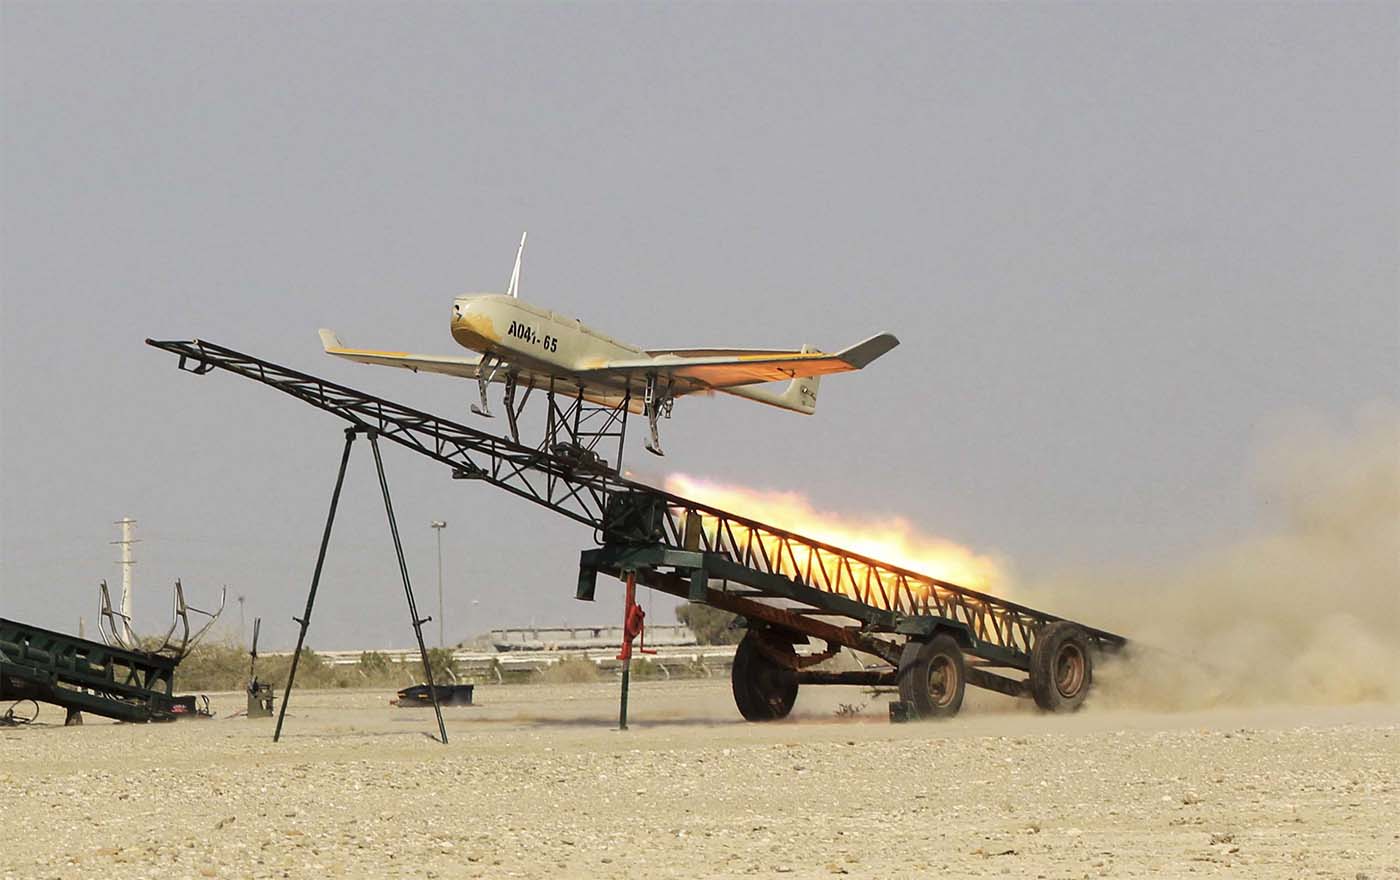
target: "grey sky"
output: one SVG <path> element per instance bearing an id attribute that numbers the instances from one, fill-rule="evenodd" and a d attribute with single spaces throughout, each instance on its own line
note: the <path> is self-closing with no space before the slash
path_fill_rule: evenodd
<path id="1" fill-rule="evenodd" d="M 530 230 L 521 295 L 639 344 L 839 345 L 891 329 L 904 344 L 863 374 L 828 379 L 812 419 L 725 398 L 682 401 L 665 429 L 668 459 L 636 465 L 807 493 L 818 507 L 908 516 L 925 530 L 1010 559 L 1019 577 L 1095 563 L 1167 563 L 1258 521 L 1249 468 L 1257 448 L 1301 413 L 1344 424 L 1365 402 L 1400 398 L 1400 5 L 895 5 L 3 4 L 3 333 L 0 614 L 68 630 L 94 613 L 97 580 L 119 581 L 113 520 L 138 518 L 139 621 L 154 628 L 177 575 L 199 600 L 227 582 L 280 645 L 293 639 L 342 440 L 337 420 L 234 376 L 188 377 L 142 339 L 201 337 L 465 420 L 469 384 L 337 362 L 320 354 L 316 327 L 335 327 L 348 343 L 453 354 L 447 311 L 459 292 L 504 289 L 519 231 Z M 609 621 L 620 615 L 616 590 L 591 607 L 571 599 L 578 554 L 592 535 L 488 487 L 452 482 L 442 467 L 393 449 L 385 460 L 422 604 L 435 605 L 432 518 L 445 518 L 451 637 L 495 624 Z M 367 449 L 355 461 L 310 643 L 322 647 L 406 645 L 411 639 Z"/>

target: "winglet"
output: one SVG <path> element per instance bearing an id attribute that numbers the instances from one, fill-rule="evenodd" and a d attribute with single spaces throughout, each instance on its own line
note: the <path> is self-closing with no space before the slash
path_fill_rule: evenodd
<path id="1" fill-rule="evenodd" d="M 324 328 L 318 330 L 324 350 L 329 353 L 344 348 L 343 344 L 336 333 L 332 330 Z"/>
<path id="2" fill-rule="evenodd" d="M 871 337 L 836 354 L 837 358 L 848 364 L 854 369 L 858 370 L 863 368 L 898 345 L 899 341 L 893 334 L 884 333 Z"/>
<path id="3" fill-rule="evenodd" d="M 518 299 L 518 289 L 521 266 L 522 254 L 528 232 L 523 232 L 522 236 L 518 249 L 512 274 L 507 291 L 507 295 Z"/>

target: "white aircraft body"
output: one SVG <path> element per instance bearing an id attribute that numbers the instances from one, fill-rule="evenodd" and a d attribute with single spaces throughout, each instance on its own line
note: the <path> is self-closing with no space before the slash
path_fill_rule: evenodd
<path id="1" fill-rule="evenodd" d="M 657 420 L 662 412 L 669 417 L 674 398 L 692 394 L 722 392 L 805 414 L 814 413 L 820 376 L 860 369 L 899 344 L 892 334 L 879 334 L 833 354 L 804 346 L 799 349 L 678 348 L 645 349 L 623 343 L 566 316 L 527 303 L 518 297 L 523 236 L 507 293 L 458 296 L 452 306 L 451 333 L 455 340 L 475 355 L 446 356 L 347 348 L 332 330 L 319 330 L 325 353 L 362 363 L 392 366 L 471 379 L 478 381 L 481 405 L 471 407 L 474 412 L 489 417 L 486 389 L 492 381 L 505 383 L 507 413 L 515 436 L 515 393 L 520 386 L 582 398 L 599 405 L 647 415 L 651 434 L 645 448 L 660 455 Z M 760 387 L 779 380 L 788 383 L 781 391 Z"/>

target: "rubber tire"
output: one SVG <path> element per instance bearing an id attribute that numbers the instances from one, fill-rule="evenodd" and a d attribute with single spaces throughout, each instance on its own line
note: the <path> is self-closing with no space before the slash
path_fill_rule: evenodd
<path id="1" fill-rule="evenodd" d="M 943 633 L 927 641 L 910 640 L 905 644 L 898 668 L 899 693 L 901 701 L 911 706 L 915 717 L 923 719 L 950 718 L 959 712 L 964 699 L 966 684 L 965 664 L 960 646 L 952 636 Z M 951 694 L 936 702 L 929 688 L 931 672 L 940 667 L 952 672 L 955 679 Z"/>
<path id="2" fill-rule="evenodd" d="M 1055 621 L 1043 627 L 1038 633 L 1031 654 L 1029 675 L 1032 695 L 1037 705 L 1045 711 L 1060 712 L 1074 712 L 1082 706 L 1092 685 L 1093 660 L 1087 635 L 1081 627 L 1067 621 Z M 1066 674 L 1062 666 L 1064 662 L 1082 663 L 1080 674 Z M 1076 678 L 1078 686 L 1073 688 Z"/>
<path id="3" fill-rule="evenodd" d="M 745 635 L 737 647 L 731 671 L 731 684 L 736 705 L 744 719 L 754 722 L 772 721 L 786 717 L 791 711 L 797 697 L 798 687 L 795 671 L 780 665 L 765 654 L 758 642 L 763 639 L 766 649 L 796 656 L 792 644 L 762 635 L 759 631 L 750 629 Z"/>

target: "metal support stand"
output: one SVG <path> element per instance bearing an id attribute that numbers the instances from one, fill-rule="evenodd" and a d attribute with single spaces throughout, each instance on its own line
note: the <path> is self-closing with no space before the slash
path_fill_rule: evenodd
<path id="1" fill-rule="evenodd" d="M 626 575 L 626 587 L 621 650 L 616 658 L 623 662 L 622 671 L 619 719 L 619 730 L 628 730 L 627 716 L 630 681 L 630 669 L 634 640 L 638 640 L 637 650 L 644 654 L 657 652 L 645 648 L 644 633 L 645 612 L 636 601 L 636 570 L 627 570 Z"/>
<path id="2" fill-rule="evenodd" d="M 301 618 L 292 618 L 300 626 L 298 638 L 291 662 L 283 699 L 274 733 L 274 743 L 279 741 L 306 633 L 308 628 L 332 529 L 343 485 L 353 441 L 358 432 L 356 428 L 345 429 L 346 440 L 314 571 L 305 609 Z"/>
<path id="3" fill-rule="evenodd" d="M 370 432 L 369 436 L 384 500 L 389 524 L 400 569 L 410 614 L 419 648 L 427 686 L 431 694 L 440 736 L 439 741 L 444 744 L 448 742 L 438 694 L 433 678 L 428 651 L 423 637 L 422 624 L 431 620 L 431 618 L 419 618 L 392 506 L 389 490 L 382 463 L 377 434 Z"/>
<path id="4" fill-rule="evenodd" d="M 329 541 L 344 481 L 353 441 L 358 434 L 365 433 L 369 438 L 385 503 L 386 511 L 421 657 L 439 728 L 440 742 L 448 743 L 445 726 L 432 676 L 428 653 L 422 634 L 422 624 L 431 618 L 419 619 L 395 519 L 378 444 L 378 434 L 359 425 L 345 430 L 346 439 L 335 486 L 306 604 L 302 617 L 292 619 L 301 626 L 274 734 L 274 742 L 279 741 L 299 662 L 319 585 Z"/>
<path id="5" fill-rule="evenodd" d="M 628 694 L 630 682 L 630 657 L 629 660 L 625 661 L 623 667 L 621 682 L 620 709 L 618 730 L 623 731 L 628 730 L 627 718 L 628 702 Z"/>
<path id="6" fill-rule="evenodd" d="M 581 388 L 571 397 L 565 397 L 562 392 L 556 394 L 552 381 L 546 392 L 546 408 L 547 416 L 544 440 L 537 448 L 555 455 L 560 446 L 573 447 L 593 453 L 616 472 L 621 472 L 625 442 L 627 417 L 631 403 L 631 393 L 626 391 L 619 402 L 611 405 L 594 404 L 587 401 Z M 559 399 L 565 400 L 567 404 L 560 406 Z"/>

